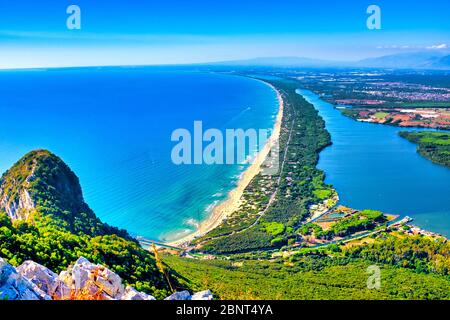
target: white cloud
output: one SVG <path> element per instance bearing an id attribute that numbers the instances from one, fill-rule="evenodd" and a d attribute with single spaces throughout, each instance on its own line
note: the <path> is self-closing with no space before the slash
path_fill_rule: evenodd
<path id="1" fill-rule="evenodd" d="M 445 43 L 440 44 L 426 46 L 422 45 L 380 45 L 375 47 L 378 49 L 393 49 L 402 50 L 400 49 L 409 50 L 421 50 L 425 49 L 432 50 L 440 50 L 449 49 L 450 45 Z"/>
<path id="2" fill-rule="evenodd" d="M 427 49 L 436 50 L 446 49 L 449 48 L 448 44 L 441 44 L 437 45 L 434 45 L 426 47 Z"/>
<path id="3" fill-rule="evenodd" d="M 417 49 L 421 48 L 419 46 L 409 45 L 386 45 L 382 46 L 378 46 L 375 48 L 380 49 Z"/>

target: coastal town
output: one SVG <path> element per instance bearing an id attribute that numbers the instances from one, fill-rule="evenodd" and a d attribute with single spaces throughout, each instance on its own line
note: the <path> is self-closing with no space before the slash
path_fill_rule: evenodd
<path id="1" fill-rule="evenodd" d="M 435 76 L 437 85 L 431 85 L 426 81 L 428 74 L 406 73 L 399 72 L 393 73 L 385 70 L 359 71 L 354 70 L 343 72 L 337 72 L 325 70 L 321 72 L 307 71 L 291 71 L 290 76 L 295 79 L 301 81 L 304 87 L 320 94 L 323 99 L 337 106 L 343 106 L 375 108 L 399 108 L 403 109 L 420 108 L 450 108 L 450 90 L 445 76 Z"/>

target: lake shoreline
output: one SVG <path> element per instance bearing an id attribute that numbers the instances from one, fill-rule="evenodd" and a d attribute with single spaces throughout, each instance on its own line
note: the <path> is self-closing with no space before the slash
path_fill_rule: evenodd
<path id="1" fill-rule="evenodd" d="M 272 84 L 260 79 L 253 79 L 263 83 L 276 92 L 278 101 L 278 111 L 271 135 L 265 146 L 258 153 L 251 164 L 240 176 L 237 186 L 230 191 L 229 192 L 226 199 L 215 205 L 209 217 L 200 223 L 196 231 L 176 240 L 165 242 L 166 245 L 177 247 L 181 247 L 197 238 L 202 236 L 219 226 L 225 219 L 239 209 L 241 196 L 254 177 L 260 172 L 261 166 L 265 160 L 275 142 L 280 137 L 282 120 L 284 112 L 284 102 L 280 93 Z"/>
<path id="2" fill-rule="evenodd" d="M 420 200 L 423 196 L 416 196 L 411 199 L 408 194 L 419 194 L 426 191 L 428 196 L 432 196 L 428 190 L 435 185 L 424 186 L 427 180 L 441 181 L 440 188 L 448 189 L 448 184 L 437 178 L 448 175 L 448 168 L 434 163 L 417 153 L 416 146 L 399 136 L 397 132 L 408 128 L 375 123 L 369 123 L 358 121 L 345 115 L 335 106 L 320 98 L 320 93 L 306 89 L 299 89 L 298 93 L 314 106 L 326 123 L 326 128 L 332 138 L 332 147 L 322 151 L 319 155 L 319 161 L 317 167 L 325 172 L 327 182 L 333 185 L 341 198 L 341 202 L 352 208 L 359 209 L 368 208 L 411 217 L 420 228 L 429 232 L 448 238 L 448 230 L 441 226 L 445 221 L 445 214 L 440 218 L 430 213 L 443 211 L 442 207 L 428 207 L 441 202 L 427 199 L 427 206 Z M 376 168 L 381 172 L 392 172 L 391 177 L 395 174 L 398 182 L 398 175 L 404 173 L 400 180 L 409 182 L 401 188 L 395 188 L 393 184 L 384 183 L 380 191 L 380 175 L 367 175 L 367 168 Z M 350 178 L 359 176 L 355 172 L 366 172 L 363 186 L 361 180 L 353 179 L 350 184 Z M 430 128 L 411 128 L 410 131 L 425 131 L 433 132 L 441 130 Z M 342 158 L 353 159 L 355 163 L 337 161 Z M 405 170 L 405 168 L 415 168 L 414 172 Z M 397 192 L 409 188 L 408 192 L 399 193 Z M 414 185 L 413 181 L 423 181 Z M 394 188 L 389 193 L 386 188 Z M 353 136 L 348 136 L 351 131 Z M 385 181 L 390 181 L 388 176 Z M 410 177 L 414 174 L 414 180 Z M 347 143 L 352 140 L 352 144 Z"/>

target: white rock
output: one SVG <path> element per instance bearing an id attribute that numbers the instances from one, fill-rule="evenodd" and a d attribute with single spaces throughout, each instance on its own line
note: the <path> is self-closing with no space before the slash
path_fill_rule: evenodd
<path id="1" fill-rule="evenodd" d="M 59 300 L 65 300 L 70 298 L 70 287 L 63 282 L 59 279 L 57 274 L 45 267 L 33 261 L 25 261 L 22 265 L 17 268 L 17 272 L 37 286 L 41 290 L 48 295 L 54 299 Z"/>
<path id="2" fill-rule="evenodd" d="M 125 290 L 120 277 L 109 269 L 101 265 L 93 264 L 83 257 L 81 257 L 76 262 L 72 269 L 65 273 L 60 273 L 60 279 L 67 283 L 72 277 L 72 289 L 78 293 L 83 292 L 83 294 L 91 296 L 99 295 L 104 299 L 118 299 L 124 294 Z"/>
<path id="3" fill-rule="evenodd" d="M 206 290 L 204 291 L 203 291 L 196 293 L 192 295 L 191 300 L 213 300 L 213 295 L 211 291 L 210 290 Z"/>
<path id="4" fill-rule="evenodd" d="M 120 300 L 156 300 L 156 298 L 150 295 L 140 292 L 129 286 L 127 286 L 125 290 L 125 292 L 120 298 Z"/>
<path id="5" fill-rule="evenodd" d="M 73 289 L 78 290 L 79 290 L 85 287 L 88 281 L 89 281 L 90 275 L 93 271 L 95 267 L 95 265 L 90 263 L 88 260 L 83 257 L 80 257 L 76 262 L 73 267 L 70 273 L 72 277 Z"/>
<path id="6" fill-rule="evenodd" d="M 191 298 L 191 294 L 187 291 L 183 291 L 179 292 L 176 292 L 164 299 L 165 300 L 190 300 Z"/>
<path id="7" fill-rule="evenodd" d="M 15 268 L 9 264 L 4 260 L 0 258 L 0 300 L 51 300 L 51 297 L 46 294 L 41 290 L 34 284 L 25 278 L 18 274 Z"/>
<path id="8" fill-rule="evenodd" d="M 21 266 L 16 269 L 4 260 L 0 258 L 0 300 L 8 299 L 11 300 L 47 300 L 56 299 L 60 300 L 67 299 L 92 299 L 115 300 L 156 300 L 155 297 L 139 291 L 129 286 L 125 289 L 119 276 L 104 266 L 93 264 L 86 259 L 82 257 L 75 262 L 74 266 L 65 271 L 63 271 L 58 275 L 47 268 L 39 264 L 32 261 L 26 261 Z M 187 291 L 175 292 L 164 300 L 213 300 L 212 291 L 206 290 L 192 295 Z"/>

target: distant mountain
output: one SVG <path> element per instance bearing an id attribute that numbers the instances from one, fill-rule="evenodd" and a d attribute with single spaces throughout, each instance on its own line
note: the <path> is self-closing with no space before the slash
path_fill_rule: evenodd
<path id="1" fill-rule="evenodd" d="M 285 67 L 318 67 L 333 66 L 339 64 L 339 62 L 308 58 L 300 57 L 260 57 L 256 58 L 244 60 L 226 61 L 214 63 L 214 65 L 240 66 L 262 66 Z"/>
<path id="2" fill-rule="evenodd" d="M 444 69 L 450 69 L 450 54 L 445 56 L 444 56 L 439 59 L 436 65 L 438 67 Z"/>
<path id="3" fill-rule="evenodd" d="M 450 54 L 442 52 L 416 52 L 414 53 L 405 53 L 385 56 L 361 60 L 355 64 L 355 66 L 366 67 L 393 68 L 401 68 L 424 69 L 450 69 Z"/>
<path id="4" fill-rule="evenodd" d="M 305 68 L 342 67 L 371 68 L 413 69 L 435 69 L 450 70 L 450 52 L 439 52 L 431 51 L 426 51 L 410 53 L 405 53 L 389 55 L 357 61 L 340 61 L 324 60 L 300 57 L 263 57 L 244 60 L 226 61 L 214 63 L 214 65 L 233 66 L 276 67 L 286 68 L 291 67 Z"/>

